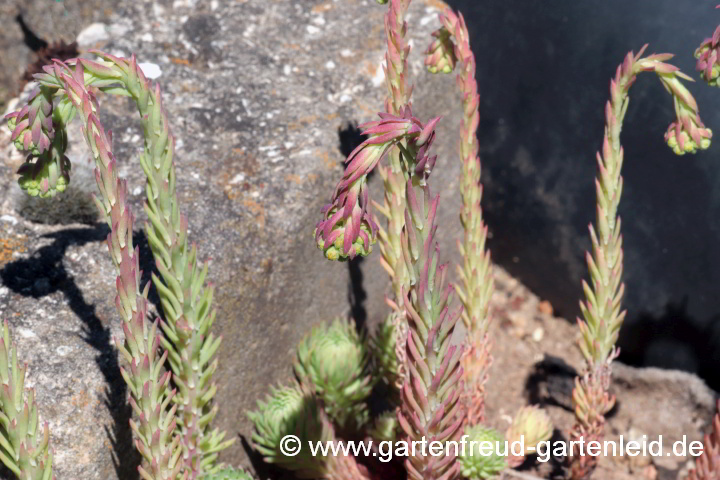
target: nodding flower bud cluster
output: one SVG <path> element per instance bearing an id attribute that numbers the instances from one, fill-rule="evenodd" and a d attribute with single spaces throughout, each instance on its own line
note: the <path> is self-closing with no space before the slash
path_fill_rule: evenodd
<path id="1" fill-rule="evenodd" d="M 711 37 L 705 39 L 695 51 L 694 55 L 697 60 L 696 66 L 696 70 L 700 72 L 701 77 L 711 86 L 720 86 L 720 52 L 720 26 L 718 26 Z M 716 8 L 720 8 L 719 4 Z"/>
<path id="2" fill-rule="evenodd" d="M 377 226 L 369 210 L 369 194 L 367 180 L 368 176 L 392 146 L 397 145 L 403 140 L 407 140 L 408 146 L 404 149 L 410 164 L 414 165 L 417 171 L 430 171 L 434 163 L 434 158 L 427 157 L 426 152 L 434 138 L 434 129 L 439 117 L 424 124 L 412 115 L 409 107 L 399 116 L 379 112 L 380 120 L 369 122 L 360 126 L 363 134 L 370 136 L 347 157 L 345 173 L 336 187 L 330 202 L 322 210 L 324 218 L 316 225 L 315 238 L 318 246 L 329 260 L 344 260 L 351 259 L 358 255 L 365 256 L 370 253 L 377 236 Z"/>
<path id="3" fill-rule="evenodd" d="M 53 105 L 53 89 L 40 85 L 32 90 L 26 104 L 19 110 L 6 115 L 7 126 L 11 131 L 11 139 L 18 150 L 29 152 L 27 158 L 18 171 L 20 187 L 32 196 L 49 197 L 65 190 L 69 183 L 70 161 L 65 155 L 67 140 L 64 128 L 55 129 L 53 122 L 63 125 L 69 121 L 71 114 L 68 102 L 62 102 L 56 110 Z"/>

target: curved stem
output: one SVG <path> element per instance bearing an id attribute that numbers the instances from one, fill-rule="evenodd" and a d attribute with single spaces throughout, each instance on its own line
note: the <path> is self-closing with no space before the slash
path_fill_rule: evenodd
<path id="1" fill-rule="evenodd" d="M 622 281 L 623 257 L 621 226 L 618 209 L 623 187 L 621 170 L 624 159 L 620 136 L 629 101 L 628 92 L 640 72 L 651 71 L 656 73 L 668 92 L 673 96 L 677 119 L 670 126 L 665 138 L 675 153 L 681 154 L 707 148 L 712 134 L 702 123 L 697 112 L 697 103 L 679 79 L 690 79 L 675 67 L 664 62 L 673 56 L 668 54 L 655 54 L 642 58 L 645 47 L 635 56 L 631 51 L 619 67 L 610 85 L 611 97 L 605 108 L 606 124 L 602 152 L 597 154 L 598 171 L 596 181 L 597 218 L 595 226 L 589 226 L 593 252 L 586 255 L 592 286 L 583 280 L 585 302 L 580 303 L 584 321 L 577 319 L 582 335 L 580 347 L 586 362 L 585 370 L 582 376 L 577 378 L 573 396 L 573 402 L 577 421 L 571 432 L 571 440 L 602 440 L 605 420 L 604 415 L 614 406 L 615 398 L 609 392 L 611 373 L 611 363 L 618 353 L 615 346 L 626 312 L 622 308 L 624 285 Z M 595 467 L 596 458 L 588 456 L 582 456 L 575 450 L 571 466 L 571 474 L 574 479 L 586 478 Z"/>

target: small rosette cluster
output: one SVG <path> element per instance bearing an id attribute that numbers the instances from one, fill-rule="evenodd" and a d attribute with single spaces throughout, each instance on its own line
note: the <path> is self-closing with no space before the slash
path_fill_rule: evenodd
<path id="1" fill-rule="evenodd" d="M 53 101 L 54 89 L 41 85 L 32 90 L 26 104 L 19 110 L 4 116 L 11 133 L 11 139 L 18 150 L 28 152 L 28 157 L 17 172 L 20 176 L 18 183 L 30 196 L 51 197 L 66 189 L 70 180 L 69 172 L 71 167 L 69 159 L 65 155 L 67 141 L 64 125 L 69 121 L 74 112 L 69 102 L 63 101 L 58 109 L 54 108 Z"/>
<path id="2" fill-rule="evenodd" d="M 298 478 L 325 478 L 328 474 L 327 459 L 319 455 L 313 456 L 310 451 L 309 442 L 327 442 L 333 439 L 332 427 L 310 389 L 297 385 L 273 388 L 265 401 L 258 401 L 256 410 L 247 414 L 255 428 L 251 438 L 255 449 L 263 455 L 265 461 L 294 472 Z M 302 445 L 286 441 L 283 445 L 283 439 L 289 435 L 295 435 Z M 287 454 L 299 449 L 299 453 L 293 456 Z"/>
<path id="3" fill-rule="evenodd" d="M 38 420 L 38 411 L 33 390 L 25 387 L 25 377 L 27 365 L 19 365 L 16 346 L 11 341 L 7 320 L 3 325 L 2 339 L 0 337 L 0 460 L 21 480 L 54 480 L 52 469 L 52 453 L 49 448 L 50 433 L 47 423 L 41 426 Z"/>
<path id="4" fill-rule="evenodd" d="M 516 467 L 522 464 L 527 456 L 537 452 L 537 446 L 542 442 L 550 440 L 553 432 L 553 425 L 548 415 L 541 409 L 536 406 L 527 406 L 520 409 L 514 418 L 512 423 L 506 433 L 506 439 L 510 447 L 515 442 L 521 442 L 524 447 L 522 455 L 516 456 L 512 450 L 508 451 L 513 455 L 509 455 L 507 459 L 509 466 Z"/>
<path id="5" fill-rule="evenodd" d="M 445 284 L 447 265 L 438 265 L 438 247 L 434 238 L 435 228 L 434 222 L 439 198 L 430 199 L 429 186 L 413 187 L 412 182 L 408 181 L 406 192 L 407 203 L 405 228 L 402 237 L 404 258 L 409 274 L 412 286 L 405 299 L 409 329 L 406 340 L 407 373 L 401 393 L 402 407 L 398 419 L 402 428 L 411 441 L 445 442 L 458 439 L 465 416 L 464 406 L 459 400 L 463 387 L 462 378 L 463 371 L 460 362 L 464 346 L 452 344 L 454 328 L 461 316 L 462 306 L 451 311 L 449 306 L 453 287 Z M 410 480 L 453 479 L 460 471 L 452 449 L 445 449 L 443 456 L 427 456 L 417 451 L 405 461 Z"/>
<path id="6" fill-rule="evenodd" d="M 501 454 L 506 450 L 504 449 L 505 439 L 501 434 L 493 429 L 484 427 L 480 425 L 476 425 L 471 427 L 466 428 L 465 433 L 469 448 L 458 458 L 461 471 L 463 477 L 469 480 L 484 480 L 492 478 L 504 470 L 507 466 L 505 457 Z"/>
<path id="7" fill-rule="evenodd" d="M 697 60 L 696 65 L 696 70 L 700 72 L 700 76 L 711 86 L 720 86 L 720 82 L 718 80 L 720 76 L 720 63 L 719 59 L 720 43 L 720 26 L 718 26 L 711 37 L 704 40 L 699 47 L 695 50 L 694 55 Z"/>
<path id="8" fill-rule="evenodd" d="M 247 472 L 241 468 L 236 469 L 231 467 L 227 467 L 215 473 L 209 475 L 204 478 L 207 480 L 254 480 L 252 476 Z"/>
<path id="9" fill-rule="evenodd" d="M 338 318 L 329 325 L 316 327 L 298 344 L 296 359 L 294 365 L 295 373 L 302 383 L 312 386 L 317 396 L 321 399 L 328 416 L 341 431 L 356 430 L 365 425 L 370 417 L 366 402 L 372 390 L 369 357 L 365 338 L 358 333 L 353 321 Z"/>
<path id="10" fill-rule="evenodd" d="M 365 256 L 370 253 L 377 237 L 378 228 L 369 210 L 369 196 L 367 178 L 392 146 L 406 140 L 416 148 L 421 148 L 430 142 L 434 134 L 435 120 L 424 125 L 414 117 L 408 107 L 400 116 L 384 113 L 379 114 L 380 120 L 369 122 L 360 126 L 363 134 L 370 136 L 348 156 L 343 178 L 336 187 L 330 203 L 322 208 L 323 220 L 316 225 L 315 238 L 318 246 L 329 260 L 348 260 L 358 255 Z"/>

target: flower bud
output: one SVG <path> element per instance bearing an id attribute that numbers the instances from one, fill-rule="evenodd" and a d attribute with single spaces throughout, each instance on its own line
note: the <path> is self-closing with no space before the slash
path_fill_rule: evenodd
<path id="1" fill-rule="evenodd" d="M 440 72 L 448 74 L 452 72 L 457 61 L 455 53 L 455 47 L 451 39 L 451 34 L 444 26 L 431 34 L 435 39 L 426 51 L 425 65 L 431 73 L 436 73 Z"/>
<path id="2" fill-rule="evenodd" d="M 711 38 L 706 39 L 696 50 L 694 55 L 697 60 L 696 66 L 696 70 L 700 72 L 701 77 L 711 86 L 720 86 L 720 61 L 719 57 L 720 43 L 720 27 L 718 27 Z"/>
<path id="3" fill-rule="evenodd" d="M 41 156 L 36 158 L 34 162 L 27 161 L 19 168 L 17 172 L 20 176 L 18 180 L 19 186 L 31 196 L 38 196 L 42 198 L 53 197 L 59 192 L 64 192 L 70 181 L 69 173 L 71 166 L 69 159 L 64 156 L 60 157 L 55 154 L 51 159 L 46 153 Z"/>
<path id="4" fill-rule="evenodd" d="M 711 142 L 712 132 L 709 128 L 705 128 L 699 118 L 693 119 L 685 117 L 681 120 L 671 123 L 665 135 L 665 141 L 675 154 L 680 155 L 687 153 L 696 153 L 697 150 L 704 150 L 708 148 Z"/>
<path id="5" fill-rule="evenodd" d="M 37 157 L 48 150 L 55 135 L 52 119 L 53 106 L 51 92 L 46 88 L 36 88 L 31 92 L 26 105 L 21 110 L 10 113 L 4 117 L 11 132 L 11 139 L 18 150 L 28 151 Z"/>

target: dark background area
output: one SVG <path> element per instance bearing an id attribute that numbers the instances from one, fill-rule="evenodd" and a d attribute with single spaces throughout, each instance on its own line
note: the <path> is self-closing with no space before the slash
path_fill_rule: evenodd
<path id="1" fill-rule="evenodd" d="M 494 260 L 553 305 L 557 314 L 572 320 L 579 313 L 580 281 L 588 276 L 583 255 L 590 246 L 587 224 L 594 221 L 595 152 L 601 147 L 604 121 L 603 110 L 609 95 L 609 81 L 625 54 L 649 42 L 648 53 L 675 52 L 672 62 L 698 81 L 688 86 L 699 102 L 702 119 L 716 133 L 711 149 L 695 155 L 675 156 L 663 141 L 664 132 L 674 117 L 671 99 L 653 73 L 642 74 L 630 92 L 631 99 L 622 137 L 625 153 L 624 175 L 625 187 L 620 207 L 624 240 L 627 319 L 620 335 L 621 360 L 629 364 L 677 368 L 700 374 L 716 390 L 720 389 L 720 117 L 720 89 L 707 86 L 696 74 L 693 52 L 703 39 L 711 35 L 720 20 L 720 12 L 714 9 L 716 2 L 661 0 L 587 2 L 508 0 L 499 3 L 473 0 L 447 0 L 465 15 L 478 65 L 481 105 L 480 141 L 485 195 L 483 202 L 492 237 L 489 243 Z"/>

